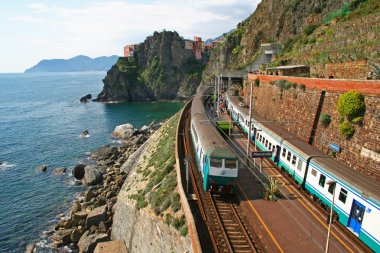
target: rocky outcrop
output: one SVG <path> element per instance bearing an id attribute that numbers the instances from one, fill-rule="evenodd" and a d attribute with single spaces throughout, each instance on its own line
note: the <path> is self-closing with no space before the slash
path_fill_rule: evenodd
<path id="1" fill-rule="evenodd" d="M 91 166 L 83 164 L 76 165 L 73 169 L 73 175 L 77 180 L 81 180 L 84 185 L 92 185 L 86 192 L 82 193 L 78 199 L 73 203 L 68 215 L 60 214 L 60 220 L 56 226 L 54 231 L 50 231 L 46 233 L 53 240 L 52 247 L 57 248 L 64 246 L 68 246 L 72 249 L 79 250 L 79 252 L 93 252 L 98 242 L 109 241 L 112 229 L 114 210 L 114 206 L 117 200 L 117 196 L 128 174 L 122 167 L 136 151 L 154 132 L 162 124 L 153 124 L 138 131 L 134 135 L 125 140 L 123 146 L 117 147 L 104 146 L 92 152 L 91 157 L 96 160 L 96 165 Z"/>
<path id="2" fill-rule="evenodd" d="M 192 50 L 185 49 L 185 42 L 183 38 L 179 36 L 177 32 L 164 31 L 160 33 L 156 32 L 151 36 L 147 37 L 145 41 L 137 46 L 133 57 L 125 58 L 120 58 L 117 62 L 108 72 L 103 81 L 104 85 L 102 92 L 98 95 L 97 100 L 101 102 L 120 101 L 142 101 L 166 99 L 174 99 L 180 97 L 192 95 L 195 91 L 201 80 L 201 74 L 208 57 L 206 55 L 201 62 L 196 60 Z"/>

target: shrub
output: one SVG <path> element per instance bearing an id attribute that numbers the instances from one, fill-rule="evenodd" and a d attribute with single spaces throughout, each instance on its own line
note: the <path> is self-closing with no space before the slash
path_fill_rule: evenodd
<path id="1" fill-rule="evenodd" d="M 351 122 L 355 124 L 357 124 L 361 125 L 364 119 L 364 117 L 360 116 L 358 117 L 357 117 L 353 119 L 352 120 Z"/>
<path id="2" fill-rule="evenodd" d="M 295 90 L 297 88 L 298 84 L 294 82 L 293 84 L 292 82 L 292 86 Z"/>
<path id="3" fill-rule="evenodd" d="M 331 121 L 331 116 L 329 114 L 325 113 L 321 115 L 320 120 L 321 125 L 325 127 L 326 128 L 327 128 Z"/>
<path id="4" fill-rule="evenodd" d="M 261 86 L 260 85 L 260 79 L 258 78 L 256 78 L 254 82 L 254 85 L 257 87 Z"/>
<path id="5" fill-rule="evenodd" d="M 345 3 L 344 3 L 341 8 L 328 14 L 324 19 L 324 23 L 326 24 L 331 22 L 333 20 L 337 18 L 340 18 L 346 16 L 352 12 L 349 9 L 349 4 Z"/>
<path id="6" fill-rule="evenodd" d="M 181 232 L 179 233 L 183 236 L 186 236 L 188 233 L 188 229 L 186 225 L 185 225 L 181 227 L 179 232 Z"/>
<path id="7" fill-rule="evenodd" d="M 355 128 L 354 127 L 351 123 L 347 122 L 343 122 L 342 124 L 341 122 L 339 129 L 342 135 L 347 139 L 351 138 L 353 136 L 355 132 Z"/>
<path id="8" fill-rule="evenodd" d="M 306 89 L 306 85 L 304 84 L 300 84 L 300 89 L 303 91 L 307 90 Z"/>
<path id="9" fill-rule="evenodd" d="M 292 85 L 292 83 L 291 83 L 287 81 L 286 80 L 284 87 L 286 90 L 290 89 Z"/>
<path id="10" fill-rule="evenodd" d="M 318 26 L 315 24 L 310 24 L 312 25 L 308 25 L 304 30 L 304 33 L 308 36 L 312 34 Z"/>
<path id="11" fill-rule="evenodd" d="M 264 184 L 263 198 L 269 201 L 276 201 L 278 200 L 280 196 L 279 187 L 278 181 L 272 177 L 270 177 L 269 180 L 269 184 Z"/>
<path id="12" fill-rule="evenodd" d="M 169 225 L 172 223 L 173 217 L 168 213 L 166 213 L 165 218 L 165 222 L 168 226 Z"/>
<path id="13" fill-rule="evenodd" d="M 364 97 L 361 93 L 354 91 L 350 91 L 341 95 L 338 102 L 338 111 L 342 116 L 347 117 L 350 122 L 353 118 L 363 116 L 365 112 L 366 106 L 365 107 Z"/>

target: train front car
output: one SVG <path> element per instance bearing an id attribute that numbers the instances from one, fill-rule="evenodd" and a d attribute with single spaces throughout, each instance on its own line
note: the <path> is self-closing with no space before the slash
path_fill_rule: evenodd
<path id="1" fill-rule="evenodd" d="M 197 95 L 193 100 L 191 110 L 191 128 L 190 130 L 199 171 L 203 180 L 203 187 L 205 191 L 209 191 L 223 193 L 233 193 L 235 190 L 235 185 L 238 174 L 238 158 L 218 132 L 214 124 L 208 118 L 204 105 L 205 101 L 209 94 L 207 90 L 198 89 Z"/>

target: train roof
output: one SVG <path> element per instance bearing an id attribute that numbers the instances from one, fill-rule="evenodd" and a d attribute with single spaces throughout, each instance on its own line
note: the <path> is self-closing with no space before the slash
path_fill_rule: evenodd
<path id="1" fill-rule="evenodd" d="M 204 102 L 206 97 L 209 93 L 207 89 L 198 89 L 197 94 L 193 100 L 191 108 L 191 120 L 196 130 L 205 153 L 211 157 L 216 157 L 230 159 L 237 159 L 237 157 L 226 142 L 221 136 L 221 135 L 206 114 L 206 111 L 204 107 Z"/>
<path id="2" fill-rule="evenodd" d="M 281 143 L 289 147 L 301 155 L 306 160 L 308 157 L 315 156 L 317 157 L 311 159 L 311 164 L 322 168 L 332 176 L 340 179 L 364 197 L 373 201 L 378 205 L 380 204 L 380 183 L 367 176 L 360 173 L 356 170 L 326 155 L 315 147 L 309 144 L 297 137 L 293 135 L 273 121 L 271 122 L 253 112 L 252 114 L 253 124 L 257 124 L 259 129 L 263 127 L 271 133 L 272 137 L 276 138 Z M 241 101 L 239 97 L 231 95 L 227 91 L 227 95 L 229 99 L 240 112 L 246 115 L 249 113 L 249 108 L 238 105 Z"/>

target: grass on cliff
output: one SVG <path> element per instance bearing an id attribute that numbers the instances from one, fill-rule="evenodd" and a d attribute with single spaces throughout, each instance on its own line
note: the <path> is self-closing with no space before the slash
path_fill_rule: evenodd
<path id="1" fill-rule="evenodd" d="M 150 206 L 157 216 L 161 216 L 165 218 L 167 224 L 172 226 L 179 230 L 181 234 L 185 236 L 187 233 L 187 228 L 183 217 L 177 217 L 176 213 L 181 209 L 180 198 L 176 190 L 177 184 L 177 178 L 175 168 L 175 142 L 176 130 L 179 114 L 177 114 L 164 125 L 162 130 L 160 130 L 162 135 L 158 140 L 157 147 L 150 158 L 146 168 L 138 168 L 137 173 L 141 174 L 143 179 L 147 181 L 146 187 L 144 189 L 140 189 L 137 193 L 130 196 L 130 198 L 136 200 L 135 208 L 138 209 L 144 208 Z"/>

